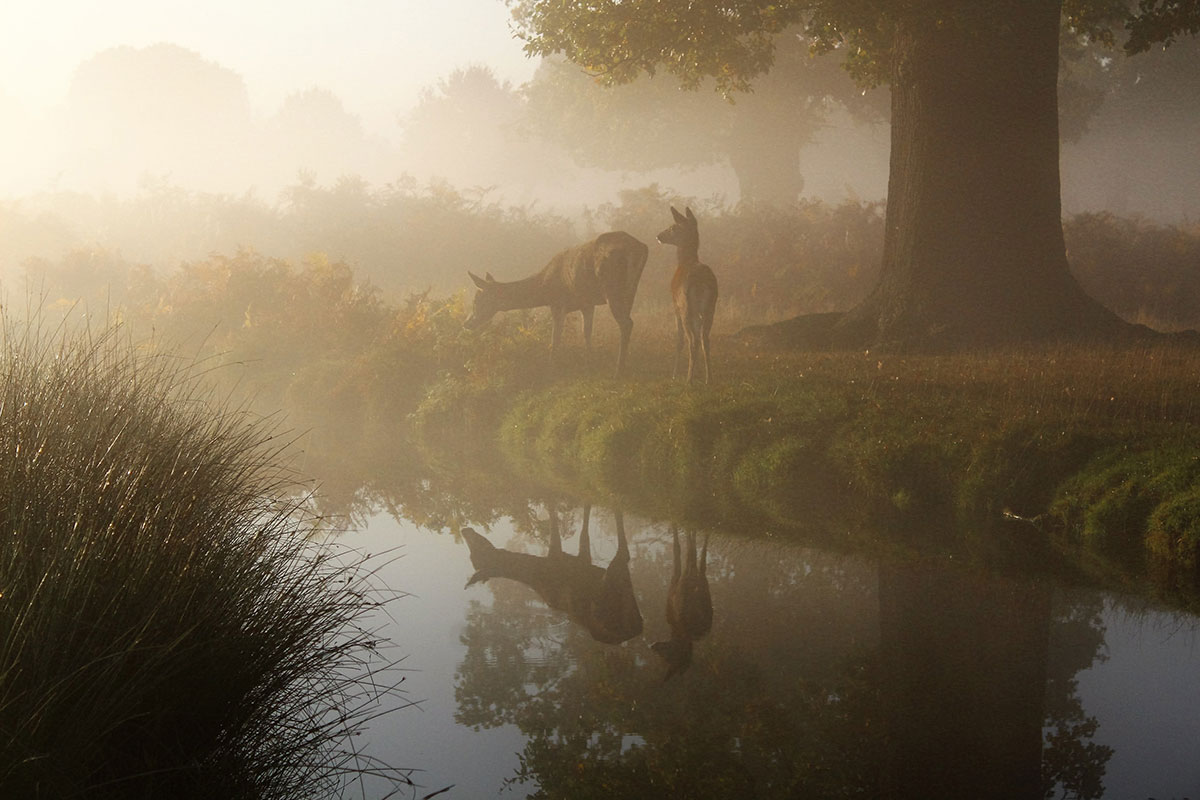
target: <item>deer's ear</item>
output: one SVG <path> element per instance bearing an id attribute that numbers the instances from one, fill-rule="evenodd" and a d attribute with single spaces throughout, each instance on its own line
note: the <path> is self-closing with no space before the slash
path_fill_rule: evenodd
<path id="1" fill-rule="evenodd" d="M 473 273 L 468 270 L 468 274 L 473 283 L 479 288 L 482 289 L 486 287 L 486 282 L 482 279 Z"/>
<path id="2" fill-rule="evenodd" d="M 492 284 L 496 282 L 494 278 L 490 272 L 486 272 L 485 275 L 485 279 L 487 283 Z"/>
<path id="3" fill-rule="evenodd" d="M 697 221 L 690 207 L 686 207 L 686 217 L 689 221 L 693 222 Z"/>
<path id="4" fill-rule="evenodd" d="M 686 218 L 682 215 L 672 206 L 670 209 L 673 217 L 676 222 L 683 222 Z"/>

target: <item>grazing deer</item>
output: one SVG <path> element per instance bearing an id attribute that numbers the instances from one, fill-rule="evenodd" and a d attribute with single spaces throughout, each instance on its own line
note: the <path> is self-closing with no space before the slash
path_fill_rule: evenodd
<path id="1" fill-rule="evenodd" d="M 692 383 L 695 363 L 702 355 L 705 384 L 710 380 L 709 335 L 713 322 L 718 292 L 717 281 L 711 268 L 698 260 L 699 238 L 697 221 L 690 208 L 686 208 L 686 216 L 670 207 L 675 223 L 657 235 L 657 242 L 677 247 L 677 268 L 672 279 L 671 288 L 677 322 L 676 352 L 672 378 L 678 377 L 681 351 L 686 337 L 688 348 L 687 382 Z"/>
<path id="2" fill-rule="evenodd" d="M 643 629 L 643 621 L 634 593 L 629 571 L 630 556 L 621 512 L 615 514 L 618 543 L 617 553 L 606 568 L 591 564 L 589 529 L 590 506 L 584 506 L 578 555 L 572 556 L 563 551 L 555 512 L 550 514 L 550 540 L 549 555 L 542 557 L 497 548 L 471 528 L 464 527 L 461 532 L 468 545 L 472 564 L 477 569 L 465 586 L 498 577 L 515 580 L 532 588 L 550 607 L 567 613 L 569 619 L 585 628 L 594 640 L 610 644 L 618 644 L 639 635 Z"/>
<path id="3" fill-rule="evenodd" d="M 617 231 L 603 234 L 594 240 L 558 253 L 539 273 L 524 279 L 510 282 L 496 281 L 488 272 L 484 279 L 468 271 L 470 278 L 477 288 L 471 314 L 463 325 L 471 330 L 486 324 L 496 312 L 549 306 L 553 323 L 550 349 L 552 361 L 559 344 L 566 315 L 574 311 L 582 311 L 585 343 L 590 350 L 594 307 L 607 303 L 620 329 L 620 343 L 615 375 L 620 376 L 625 364 L 633 323 L 631 313 L 638 284 L 648 256 L 648 247 L 629 234 Z"/>
<path id="4" fill-rule="evenodd" d="M 666 616 L 670 631 L 670 640 L 652 643 L 652 649 L 666 661 L 667 667 L 664 681 L 686 670 L 692 662 L 693 642 L 707 634 L 711 630 L 713 614 L 711 598 L 706 573 L 708 539 L 706 534 L 699 562 L 697 558 L 695 535 L 690 531 L 686 532 L 687 560 L 682 562 L 678 528 L 672 525 L 674 561 L 672 579 L 667 598 Z"/>

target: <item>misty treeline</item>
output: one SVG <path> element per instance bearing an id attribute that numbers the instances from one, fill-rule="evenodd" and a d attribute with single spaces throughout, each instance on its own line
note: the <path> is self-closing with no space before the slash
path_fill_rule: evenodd
<path id="1" fill-rule="evenodd" d="M 47 195 L 4 205 L 0 254 L 8 289 L 21 288 L 55 304 L 83 302 L 94 308 L 119 306 L 132 315 L 179 304 L 172 296 L 177 286 L 213 269 L 215 264 L 237 262 L 244 271 L 253 264 L 284 263 L 294 270 L 316 257 L 347 266 L 358 283 L 394 303 L 412 291 L 451 294 L 469 286 L 467 271 L 490 272 L 503 281 L 523 277 L 540 269 L 555 252 L 611 229 L 625 230 L 653 246 L 639 295 L 665 303 L 675 250 L 653 241 L 670 220 L 669 205 L 690 205 L 702 218 L 702 253 L 723 271 L 723 296 L 752 318 L 763 319 L 844 307 L 870 289 L 882 239 L 883 204 L 802 202 L 788 208 L 748 205 L 727 208 L 716 201 L 678 196 L 655 185 L 621 192 L 619 202 L 601 205 L 575 218 L 492 200 L 485 191 L 461 191 L 441 182 L 420 186 L 409 180 L 374 189 L 357 178 L 345 178 L 326 188 L 306 179 L 284 190 L 280 204 L 269 205 L 251 196 L 234 197 L 185 191 L 174 186 L 158 186 L 129 199 L 71 194 Z M 229 298 L 230 303 L 251 302 L 251 298 Z"/>
<path id="2" fill-rule="evenodd" d="M 412 293 L 451 295 L 468 287 L 467 270 L 510 280 L 534 273 L 558 250 L 611 229 L 625 230 L 652 246 L 639 294 L 639 307 L 665 305 L 674 252 L 653 239 L 669 220 L 668 205 L 690 205 L 701 217 L 701 255 L 718 270 L 727 325 L 770 320 L 851 307 L 873 287 L 882 255 L 884 204 L 858 201 L 834 205 L 811 199 L 783 207 L 681 197 L 654 184 L 620 193 L 618 202 L 589 209 L 576 218 L 490 199 L 488 192 L 406 179 L 379 188 L 349 176 L 327 187 L 305 178 L 284 190 L 277 205 L 256 198 L 191 192 L 167 184 L 150 187 L 130 199 L 70 193 L 47 194 L 0 204 L 0 275 L 8 301 L 26 293 L 39 304 L 113 311 L 187 334 L 240 326 L 266 308 L 272 313 L 313 314 L 313 309 L 288 308 L 288 285 L 318 264 L 337 271 L 346 288 L 393 306 Z M 1089 293 L 1126 318 L 1166 330 L 1200 326 L 1200 223 L 1165 225 L 1102 211 L 1070 216 L 1064 221 L 1071 267 Z M 268 291 L 262 281 L 267 274 L 281 284 Z"/>

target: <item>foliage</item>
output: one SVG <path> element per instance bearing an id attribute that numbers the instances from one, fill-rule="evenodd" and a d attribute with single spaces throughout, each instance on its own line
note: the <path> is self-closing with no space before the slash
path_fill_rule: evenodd
<path id="1" fill-rule="evenodd" d="M 1168 330 L 1198 326 L 1196 311 L 1200 302 L 1200 226 L 1162 226 L 1137 218 L 1124 218 L 1103 212 L 1075 215 L 1064 222 L 1064 231 L 1073 272 L 1089 292 L 1125 318 Z"/>
<path id="2" fill-rule="evenodd" d="M 1179 34 L 1184 33 L 1194 35 L 1200 32 L 1200 9 L 1193 3 L 1182 0 L 1139 0 L 1136 13 L 1131 14 L 1129 20 L 1130 36 L 1125 45 L 1126 51 L 1132 54 L 1148 50 L 1152 44 L 1161 42 L 1164 47 L 1170 46 Z"/>
<path id="3" fill-rule="evenodd" d="M 466 285 L 465 271 L 494 271 L 501 279 L 530 275 L 554 252 L 604 230 L 621 229 L 650 244 L 670 219 L 666 207 L 690 205 L 701 217 L 701 255 L 716 271 L 723 295 L 717 326 L 728 325 L 735 307 L 739 323 L 771 321 L 799 314 L 848 309 L 863 298 L 876 281 L 882 256 L 884 206 L 880 203 L 803 201 L 786 208 L 748 203 L 729 208 L 720 198 L 683 197 L 655 185 L 621 192 L 616 203 L 598 206 L 590 215 L 586 234 L 574 233 L 568 220 L 470 197 L 447 187 L 392 186 L 375 192 L 360 182 L 344 181 L 327 188 L 308 181 L 291 187 L 285 206 L 274 210 L 251 198 L 225 198 L 158 188 L 135 201 L 121 202 L 67 195 L 10 205 L 1 216 L 0 260 L 23 264 L 29 292 L 59 306 L 81 303 L 92 313 L 116 312 L 180 329 L 164 319 L 176 313 L 193 317 L 189 335 L 208 334 L 220 318 L 235 329 L 249 307 L 253 325 L 268 325 L 265 313 L 298 328 L 276 332 L 291 341 L 319 341 L 338 335 L 355 342 L 370 340 L 364 321 L 340 317 L 338 291 L 363 294 L 352 303 L 394 305 L 410 292 L 428 289 L 444 294 Z M 1200 230 L 1193 225 L 1164 226 L 1107 212 L 1066 217 L 1064 227 L 1073 272 L 1089 293 L 1127 319 L 1169 329 L 1200 326 Z M 643 311 L 664 304 L 673 263 L 671 249 L 653 245 L 637 303 Z M 287 281 L 313 282 L 321 269 L 340 273 L 336 284 L 302 289 L 308 300 L 293 297 Z M 165 239 L 145 236 L 141 214 L 152 215 Z M 209 285 L 223 269 L 230 273 L 228 286 Z M 330 327 L 336 322 L 351 327 L 341 335 Z M 109 232 L 102 241 L 91 239 L 100 229 Z M 258 243 L 253 250 L 236 245 L 238 241 Z M 342 253 L 336 262 L 321 253 Z"/>
<path id="4" fill-rule="evenodd" d="M 619 86 L 605 86 L 576 66 L 559 58 L 544 59 L 533 79 L 525 87 L 527 125 L 546 141 L 558 143 L 581 164 L 593 164 L 607 169 L 648 170 L 666 166 L 690 167 L 726 160 L 738 178 L 740 200 L 767 201 L 786 206 L 796 201 L 804 183 L 798 163 L 801 149 L 811 144 L 833 107 L 845 107 L 856 117 L 874 122 L 887 118 L 885 93 L 861 93 L 832 59 L 814 59 L 794 30 L 774 37 L 775 68 L 756 82 L 755 91 L 730 102 L 710 92 L 681 91 L 678 79 L 664 75 Z"/>
<path id="5" fill-rule="evenodd" d="M 284 446 L 274 433 L 236 410 L 214 407 L 195 370 L 167 357 L 137 352 L 114 332 L 51 337 L 7 323 L 0 355 L 0 535 L 5 537 L 0 572 L 0 794 L 16 797 L 180 797 L 289 798 L 336 790 L 354 771 L 367 768 L 401 781 L 403 776 L 355 757 L 348 742 L 384 688 L 372 674 L 375 643 L 359 622 L 377 600 L 362 562 L 312 539 L 316 524 L 291 497 L 299 489 L 280 461 Z"/>
<path id="6" fill-rule="evenodd" d="M 507 0 L 528 55 L 549 56 L 560 53 L 609 83 L 628 83 L 643 73 L 653 75 L 660 67 L 677 76 L 685 87 L 696 88 L 704 77 L 711 77 L 720 92 L 748 91 L 754 81 L 773 67 L 776 52 L 774 36 L 792 26 L 801 25 L 814 53 L 838 52 L 852 76 L 865 87 L 888 81 L 889 55 L 897 19 L 924 17 L 940 25 L 958 25 L 969 29 L 978 23 L 979 10 L 945 0 L 918 0 L 902 3 L 880 3 L 873 0 L 791 0 L 785 3 L 760 0 L 734 5 L 691 2 L 687 0 L 642 0 L 586 8 L 567 0 Z M 1122 26 L 1131 33 L 1125 49 L 1134 54 L 1157 42 L 1170 43 L 1179 33 L 1195 33 L 1200 27 L 1200 13 L 1193 4 L 1171 0 L 1141 0 L 1135 11 L 1121 0 L 1065 0 L 1062 11 L 1067 24 L 1082 36 L 1112 46 Z"/>
<path id="7" fill-rule="evenodd" d="M 446 293 L 466 284 L 466 270 L 519 277 L 537 270 L 557 251 L 577 243 L 578 237 L 567 219 L 526 207 L 504 205 L 489 198 L 487 189 L 459 191 L 444 183 L 418 187 L 410 178 L 376 189 L 357 178 L 343 178 L 326 187 L 307 177 L 285 190 L 277 207 L 250 195 L 234 197 L 187 191 L 166 184 L 152 184 L 129 200 L 62 193 L 33 197 L 0 206 L 0 262 L 6 281 L 17 277 L 18 267 L 25 266 L 33 293 L 96 302 L 97 298 L 84 293 L 93 283 L 109 283 L 115 298 L 125 280 L 82 264 L 60 282 L 44 270 L 74 253 L 99 254 L 162 279 L 184 263 L 201 262 L 216 253 L 227 257 L 249 248 L 270 258 L 299 263 L 313 253 L 324 253 L 353 266 L 357 274 L 393 297 L 430 288 Z"/>

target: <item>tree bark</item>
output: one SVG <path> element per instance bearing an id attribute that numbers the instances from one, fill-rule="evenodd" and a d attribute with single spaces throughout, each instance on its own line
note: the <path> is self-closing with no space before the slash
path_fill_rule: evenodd
<path id="1" fill-rule="evenodd" d="M 995 0 L 986 4 L 961 0 L 920 5 L 898 23 L 892 65 L 892 141 L 883 263 L 879 284 L 864 302 L 841 318 L 834 332 L 835 344 L 935 348 L 1075 337 L 1121 329 L 1119 319 L 1083 293 L 1068 269 L 1061 220 L 1057 99 L 1058 37 L 1061 3 L 1057 0 Z"/>

